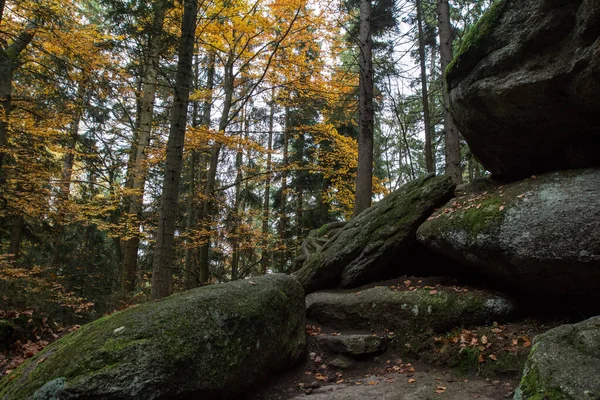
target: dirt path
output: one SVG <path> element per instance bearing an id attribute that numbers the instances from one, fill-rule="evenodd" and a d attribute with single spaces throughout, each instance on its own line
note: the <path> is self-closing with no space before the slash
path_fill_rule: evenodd
<path id="1" fill-rule="evenodd" d="M 380 400 L 432 400 L 436 399 L 459 400 L 475 399 L 484 400 L 496 400 L 512 398 L 515 381 L 498 382 L 481 379 L 472 379 L 458 378 L 440 371 L 416 372 L 412 378 L 396 374 L 391 374 L 367 377 L 353 382 L 340 384 L 329 384 L 305 393 L 292 397 L 293 399 L 308 398 L 312 399 L 351 400 L 375 399 Z"/>
<path id="2" fill-rule="evenodd" d="M 513 392 L 519 382 L 517 375 L 503 378 L 487 379 L 475 376 L 458 376 L 448 368 L 436 367 L 421 363 L 404 362 L 400 359 L 394 358 L 394 354 L 386 354 L 380 357 L 355 363 L 351 370 L 326 370 L 314 368 L 314 361 L 310 360 L 292 370 L 271 379 L 247 394 L 246 399 L 278 400 L 299 399 L 303 398 L 314 399 L 351 400 L 356 399 L 397 400 L 466 400 L 470 399 L 491 400 L 512 399 Z"/>

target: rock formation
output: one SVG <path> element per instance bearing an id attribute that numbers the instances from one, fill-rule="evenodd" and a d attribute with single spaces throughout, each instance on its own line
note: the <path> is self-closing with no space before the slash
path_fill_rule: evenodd
<path id="1" fill-rule="evenodd" d="M 438 207 L 442 205 L 453 195 L 454 185 L 449 177 L 445 176 L 436 177 L 429 175 L 407 184 L 349 221 L 345 226 L 315 252 L 310 255 L 296 275 L 308 294 L 319 289 L 330 288 L 340 284 L 344 287 L 356 287 L 362 284 L 379 280 L 381 274 L 393 260 L 398 277 L 403 272 L 401 262 L 404 253 L 416 243 L 415 234 L 417 227 Z"/>
<path id="2" fill-rule="evenodd" d="M 84 398 L 123 399 L 220 398 L 242 393 L 258 380 L 266 378 L 269 372 L 282 369 L 299 359 L 305 349 L 305 307 L 303 290 L 295 279 L 284 275 L 268 275 L 251 281 L 243 280 L 200 288 L 172 296 L 158 302 L 149 302 L 100 319 L 57 341 L 32 358 L 0 383 L 0 400 L 39 399 L 67 399 Z"/>
<path id="3" fill-rule="evenodd" d="M 429 248 L 470 267 L 473 271 L 505 282 L 511 287 L 532 293 L 583 295 L 588 296 L 600 290 L 600 169 L 585 169 L 551 173 L 509 184 L 479 182 L 469 188 L 465 194 L 451 201 L 426 221 L 417 232 L 418 240 Z"/>
<path id="4" fill-rule="evenodd" d="M 458 55 L 446 70 L 446 77 L 450 94 L 451 110 L 455 123 L 466 140 L 472 152 L 493 175 L 503 178 L 519 178 L 559 169 L 584 167 L 600 165 L 600 103 L 596 100 L 600 89 L 600 10 L 597 0 L 562 1 L 548 0 L 503 0 L 491 8 L 466 37 Z"/>

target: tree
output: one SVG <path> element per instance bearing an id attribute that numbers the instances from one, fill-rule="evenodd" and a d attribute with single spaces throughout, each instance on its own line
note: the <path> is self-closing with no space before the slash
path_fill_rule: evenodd
<path id="1" fill-rule="evenodd" d="M 447 89 L 443 91 L 443 107 L 446 149 L 446 173 L 451 176 L 454 182 L 458 184 L 462 182 L 462 175 L 460 147 L 460 139 L 458 131 L 453 121 L 452 116 L 449 110 L 449 95 Z M 448 0 L 438 0 L 437 7 L 440 47 L 440 59 L 442 74 L 446 69 L 453 57 L 452 44 L 453 39 Z"/>
<path id="2" fill-rule="evenodd" d="M 173 273 L 173 259 L 175 227 L 179 202 L 179 190 L 183 160 L 183 150 L 187 120 L 189 97 L 191 91 L 193 55 L 198 4 L 196 0 L 185 0 L 184 5 L 178 61 L 174 92 L 174 102 L 171 113 L 170 130 L 167 145 L 167 156 L 164 172 L 155 257 L 153 265 L 152 284 L 152 299 L 159 299 L 170 294 L 171 277 Z"/>
<path id="3" fill-rule="evenodd" d="M 8 143 L 9 119 L 12 106 L 11 102 L 12 98 L 13 80 L 15 70 L 21 66 L 22 62 L 21 57 L 24 51 L 34 38 L 39 24 L 38 19 L 34 17 L 27 22 L 24 27 L 6 40 L 3 37 L 0 41 L 0 185 L 2 185 L 4 180 L 2 170 L 5 153 L 5 148 Z M 6 5 L 5 0 L 0 1 L 0 27 L 3 22 L 3 18 Z"/>
<path id="4" fill-rule="evenodd" d="M 131 151 L 131 159 L 128 172 L 132 193 L 128 199 L 128 211 L 138 230 L 142 212 L 144 187 L 146 182 L 147 172 L 147 149 L 150 143 L 152 128 L 154 121 L 154 106 L 159 70 L 160 52 L 162 48 L 162 38 L 165 15 L 169 2 L 162 0 L 158 0 L 153 3 L 153 18 L 152 27 L 148 35 L 148 54 L 144 63 L 143 74 L 141 78 L 141 90 L 137 116 L 135 139 Z M 139 233 L 135 232 L 131 238 L 124 241 L 122 288 L 126 295 L 134 291 L 137 271 L 138 250 L 140 241 Z"/>
<path id="5" fill-rule="evenodd" d="M 423 17 L 422 0 L 416 0 L 416 8 L 418 32 L 419 54 L 419 60 L 421 76 L 421 90 L 423 110 L 423 119 L 425 134 L 425 159 L 427 172 L 430 173 L 435 172 L 432 148 L 432 128 L 430 115 L 428 84 L 425 61 L 425 42 L 423 26 Z"/>
<path id="6" fill-rule="evenodd" d="M 371 205 L 372 193 L 373 159 L 373 133 L 374 119 L 373 96 L 373 82 L 374 76 L 372 59 L 371 6 L 371 0 L 361 0 L 360 7 L 359 50 L 359 125 L 358 148 L 358 162 L 356 180 L 354 215 L 357 215 Z"/>

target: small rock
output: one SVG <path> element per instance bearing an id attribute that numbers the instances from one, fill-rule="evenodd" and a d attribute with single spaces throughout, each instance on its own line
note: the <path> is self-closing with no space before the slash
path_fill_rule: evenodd
<path id="1" fill-rule="evenodd" d="M 329 366 L 332 367 L 345 370 L 346 369 L 350 369 L 354 367 L 354 364 L 352 360 L 351 361 L 348 357 L 342 356 L 340 356 L 335 358 L 329 362 Z"/>
<path id="2" fill-rule="evenodd" d="M 306 395 L 311 395 L 313 393 L 313 389 L 312 388 L 308 388 L 305 392 Z"/>
<path id="3" fill-rule="evenodd" d="M 334 353 L 351 355 L 352 356 L 359 356 L 380 353 L 385 350 L 387 343 L 386 338 L 370 335 L 366 335 L 354 334 L 352 335 L 328 336 L 318 337 L 317 341 L 320 346 Z"/>

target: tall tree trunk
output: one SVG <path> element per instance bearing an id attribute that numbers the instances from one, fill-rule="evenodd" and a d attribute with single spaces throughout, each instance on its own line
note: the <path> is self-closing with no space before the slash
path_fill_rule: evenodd
<path id="1" fill-rule="evenodd" d="M 9 118 L 12 108 L 12 89 L 14 72 L 20 65 L 20 55 L 31 42 L 35 36 L 38 22 L 37 20 L 32 20 L 26 26 L 23 31 L 10 43 L 0 42 L 0 185 L 3 185 L 6 178 L 3 172 L 3 167 L 5 152 L 4 148 L 8 145 L 8 136 Z M 5 3 L 1 3 L 1 10 L 3 15 Z"/>
<path id="2" fill-rule="evenodd" d="M 418 33 L 421 78 L 423 113 L 424 117 L 425 139 L 425 154 L 426 168 L 428 173 L 435 172 L 434 167 L 432 147 L 431 118 L 430 117 L 429 102 L 427 80 L 425 53 L 425 45 L 423 29 L 422 4 L 421 0 L 416 0 Z"/>
<path id="3" fill-rule="evenodd" d="M 446 87 L 443 91 L 444 120 L 446 152 L 446 172 L 453 180 L 457 184 L 462 183 L 462 170 L 460 162 L 460 137 L 449 110 L 449 95 Z M 448 0 L 438 0 L 437 6 L 440 49 L 441 70 L 443 74 L 453 57 L 452 44 L 452 29 L 450 21 L 450 16 Z"/>
<path id="4" fill-rule="evenodd" d="M 64 231 L 65 208 L 70 196 L 70 190 L 74 161 L 74 151 L 79 138 L 79 126 L 83 115 L 86 85 L 85 78 L 82 78 L 78 85 L 75 114 L 69 130 L 69 134 L 65 146 L 66 151 L 64 156 L 61 182 L 59 186 L 58 199 L 58 210 L 56 220 L 56 225 L 53 237 L 51 240 L 52 253 L 49 264 L 55 267 L 59 262 Z"/>
<path id="5" fill-rule="evenodd" d="M 303 189 L 301 185 L 297 189 L 297 204 L 296 209 L 297 225 L 296 229 L 297 233 L 297 239 L 296 241 L 298 245 L 302 242 L 304 229 L 303 228 Z"/>
<path id="6" fill-rule="evenodd" d="M 329 202 L 327 201 L 327 197 L 331 184 L 330 178 L 324 178 L 319 199 L 320 206 L 319 209 L 319 225 L 321 226 L 326 224 L 330 222 L 329 216 L 330 206 Z"/>
<path id="7" fill-rule="evenodd" d="M 206 268 L 202 268 L 202 263 L 204 251 L 207 251 L 207 247 L 203 244 L 195 248 L 188 247 L 186 250 L 186 269 L 189 280 L 187 283 L 188 288 L 196 287 L 200 282 L 205 283 L 208 279 L 208 258 L 206 258 Z M 201 125 L 209 130 L 211 124 L 212 98 L 212 91 L 214 87 L 215 66 L 216 56 L 214 51 L 210 51 L 208 55 L 207 76 L 205 88 L 209 92 L 209 96 L 203 103 L 202 109 L 203 113 L 201 121 Z M 204 195 L 206 195 L 206 190 L 209 172 L 206 167 L 212 161 L 212 149 L 211 152 L 202 154 L 200 163 L 202 167 L 201 173 L 198 181 L 204 184 Z M 197 206 L 195 212 L 195 220 L 193 226 L 196 229 L 199 221 L 205 223 L 206 221 L 204 212 L 208 201 L 205 197 Z"/>
<path id="8" fill-rule="evenodd" d="M 186 230 L 187 234 L 185 240 L 185 259 L 184 276 L 186 288 L 189 289 L 196 287 L 198 281 L 195 276 L 196 270 L 196 261 L 194 255 L 192 232 L 195 228 L 197 223 L 197 204 L 196 200 L 197 194 L 197 170 L 199 158 L 199 152 L 194 147 L 190 153 L 188 162 L 189 166 L 189 191 L 186 204 Z M 193 101 L 192 110 L 192 127 L 197 128 L 199 124 L 198 116 L 199 110 L 199 101 Z M 199 62 L 197 54 L 195 57 L 194 80 L 194 88 L 199 89 Z"/>
<path id="9" fill-rule="evenodd" d="M 269 242 L 268 238 L 269 228 L 270 198 L 271 175 L 272 161 L 271 153 L 272 149 L 272 145 L 274 124 L 275 102 L 275 89 L 272 87 L 271 95 L 271 99 L 269 113 L 269 123 L 267 143 L 267 155 L 266 176 L 263 203 L 262 228 L 262 238 L 263 236 L 261 255 L 261 274 L 266 274 L 270 261 L 270 253 L 268 247 Z"/>
<path id="10" fill-rule="evenodd" d="M 216 144 L 211 150 L 211 157 L 209 169 L 207 175 L 207 180 L 205 190 L 205 201 L 202 213 L 206 230 L 211 230 L 212 223 L 211 219 L 214 212 L 215 204 L 213 197 L 216 183 L 216 177 L 219 157 L 221 148 L 221 144 Z M 224 86 L 225 96 L 223 104 L 223 109 L 218 128 L 219 132 L 224 132 L 229 120 L 229 114 L 232 106 L 234 86 L 234 78 L 233 65 L 235 57 L 231 54 L 224 66 Z M 210 236 L 207 236 L 205 243 L 200 248 L 199 272 L 201 284 L 208 282 L 209 276 L 209 263 L 210 241 Z"/>
<path id="11" fill-rule="evenodd" d="M 145 72 L 142 77 L 142 87 L 137 126 L 136 139 L 134 145 L 133 168 L 131 180 L 132 193 L 129 197 L 129 213 L 136 216 L 135 223 L 138 232 L 130 239 L 124 242 L 122 277 L 122 290 L 126 295 L 134 291 L 137 272 L 138 249 L 140 241 L 139 235 L 139 223 L 142 219 L 143 197 L 144 188 L 147 176 L 147 149 L 150 143 L 154 113 L 154 105 L 159 68 L 160 51 L 162 47 L 162 37 L 165 15 L 168 5 L 168 1 L 161 0 L 154 2 L 154 17 L 152 31 L 149 37 L 149 43 L 150 49 Z"/>
<path id="12" fill-rule="evenodd" d="M 8 254 L 12 255 L 12 259 L 17 259 L 19 254 L 20 250 L 22 235 L 24 227 L 24 215 L 17 215 L 13 217 L 13 222 L 11 230 L 10 243 Z"/>
<path id="13" fill-rule="evenodd" d="M 21 62 L 20 57 L 22 53 L 31 42 L 36 34 L 37 24 L 37 20 L 32 20 L 26 26 L 20 34 L 11 41 L 7 42 L 0 42 L 0 187 L 4 186 L 6 179 L 4 168 L 5 149 L 8 145 L 9 120 L 12 109 L 12 89 L 14 74 L 15 70 L 19 67 Z M 21 238 L 24 227 L 24 216 L 20 214 L 13 216 L 13 224 L 11 230 L 11 239 L 9 249 L 9 253 L 16 259 L 20 251 Z M 0 18 L 4 15 L 5 2 L 0 3 Z"/>
<path id="14" fill-rule="evenodd" d="M 371 205 L 372 195 L 373 151 L 373 135 L 374 117 L 373 96 L 374 76 L 372 60 L 371 7 L 371 0 L 361 0 L 360 7 L 359 48 L 360 49 L 359 60 L 360 71 L 359 78 L 359 123 L 358 146 L 358 162 L 356 180 L 354 215 L 357 215 Z"/>
<path id="15" fill-rule="evenodd" d="M 287 203 L 287 170 L 289 162 L 289 107 L 285 106 L 285 124 L 283 132 L 284 137 L 283 144 L 283 161 L 281 191 L 280 214 L 279 229 L 279 240 L 281 249 L 279 253 L 279 265 L 280 273 L 284 268 L 287 261 L 286 256 L 288 252 L 287 245 L 287 225 L 288 219 L 286 211 Z"/>
<path id="16" fill-rule="evenodd" d="M 158 299 L 170 295 L 170 286 L 173 269 L 174 237 L 175 227 L 178 209 L 179 190 L 182 166 L 183 152 L 191 80 L 196 21 L 198 4 L 196 0 L 185 0 L 184 7 L 178 62 L 175 85 L 175 96 L 171 114 L 170 130 L 167 145 L 167 151 L 159 217 L 156 250 L 154 258 L 151 299 Z"/>
<path id="17" fill-rule="evenodd" d="M 240 143 L 237 150 L 235 167 L 236 166 L 235 194 L 233 210 L 233 225 L 231 231 L 233 235 L 232 242 L 231 280 L 236 280 L 238 277 L 240 254 L 240 223 L 241 225 L 240 209 L 242 189 L 243 173 L 242 164 L 243 166 L 243 149 Z M 248 132 L 248 121 L 244 120 L 246 116 L 242 115 L 242 120 L 245 127 L 246 136 Z"/>

